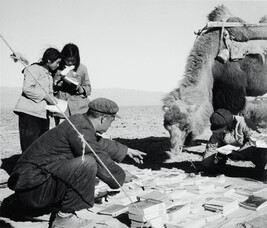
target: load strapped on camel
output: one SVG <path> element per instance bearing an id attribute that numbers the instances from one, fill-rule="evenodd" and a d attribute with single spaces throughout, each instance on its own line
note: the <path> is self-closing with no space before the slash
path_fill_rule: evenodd
<path id="1" fill-rule="evenodd" d="M 163 100 L 164 120 L 164 125 L 170 134 L 172 149 L 174 153 L 180 152 L 183 146 L 189 143 L 203 132 L 209 125 L 209 118 L 215 109 L 221 108 L 228 109 L 234 114 L 246 113 L 247 117 L 251 117 L 251 110 L 247 110 L 251 107 L 246 100 L 246 96 L 261 96 L 267 93 L 267 64 L 265 60 L 267 53 L 267 15 L 261 19 L 258 24 L 249 24 L 239 18 L 232 15 L 227 8 L 222 5 L 215 8 L 208 16 L 208 21 L 206 26 L 197 33 L 198 36 L 188 57 L 184 75 L 180 83 L 179 87 L 170 92 Z M 257 122 L 257 118 L 260 114 L 260 124 L 267 124 L 267 99 L 257 99 L 257 103 L 261 102 L 266 105 L 257 105 L 262 109 L 253 114 L 253 121 Z M 256 106 L 252 106 L 254 111 Z"/>
<path id="2" fill-rule="evenodd" d="M 249 24 L 244 22 L 238 18 L 230 18 L 225 22 L 207 22 L 207 26 L 196 35 L 201 35 L 201 32 L 205 29 L 217 28 L 221 28 L 220 46 L 218 54 L 216 58 L 224 63 L 229 60 L 236 61 L 243 58 L 247 55 L 252 54 L 259 54 L 262 58 L 262 62 L 265 63 L 265 56 L 267 53 L 267 15 L 257 24 Z M 224 43 L 225 47 L 223 49 L 222 45 Z M 230 21 L 239 21 L 237 22 L 228 22 Z"/>

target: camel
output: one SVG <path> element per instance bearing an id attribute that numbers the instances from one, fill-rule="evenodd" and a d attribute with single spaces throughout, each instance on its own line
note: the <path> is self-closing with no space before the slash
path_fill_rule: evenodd
<path id="1" fill-rule="evenodd" d="M 246 105 L 246 96 L 260 96 L 267 93 L 267 64 L 266 60 L 267 48 L 267 24 L 261 24 L 265 26 L 247 27 L 249 26 L 237 27 L 216 27 L 208 28 L 198 33 L 197 37 L 187 59 L 184 75 L 178 87 L 169 93 L 163 98 L 164 122 L 165 129 L 169 130 L 172 149 L 170 149 L 176 153 L 182 152 L 182 148 L 204 132 L 209 126 L 209 119 L 214 110 L 221 108 L 229 109 L 233 114 L 239 114 L 245 111 Z M 208 16 L 208 21 L 213 22 L 232 22 L 245 23 L 242 19 L 233 16 L 227 8 L 222 5 L 216 7 Z M 237 44 L 243 44 L 242 49 L 246 48 L 245 42 L 251 42 L 240 57 L 235 58 L 234 53 L 230 53 L 228 46 L 234 41 Z M 261 40 L 260 46 L 257 43 L 257 48 L 253 50 L 253 42 Z M 261 19 L 260 23 L 266 23 L 266 16 Z M 222 38 L 225 38 L 223 43 Z"/>

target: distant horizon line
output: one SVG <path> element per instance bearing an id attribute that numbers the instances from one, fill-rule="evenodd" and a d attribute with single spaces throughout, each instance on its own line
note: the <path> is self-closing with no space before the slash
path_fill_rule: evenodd
<path id="1" fill-rule="evenodd" d="M 162 100 L 167 93 L 162 92 L 158 91 L 149 91 L 133 89 L 111 88 L 93 88 L 91 93 L 88 97 L 90 100 L 99 97 L 108 97 L 113 100 L 117 102 L 118 105 L 123 106 L 161 106 L 162 104 Z M 19 97 L 22 92 L 22 87 L 12 86 L 0 86 L 1 100 L 1 107 L 14 107 Z"/>
<path id="2" fill-rule="evenodd" d="M 110 89 L 110 90 L 114 89 L 115 90 L 131 90 L 136 91 L 151 92 L 162 93 L 164 93 L 162 94 L 167 93 L 171 91 L 166 92 L 168 91 L 151 90 L 136 89 L 128 88 L 118 88 L 120 87 L 113 88 L 109 87 L 111 88 L 94 88 L 92 89 L 102 90 L 100 89 L 106 90 Z M 7 88 L 22 88 L 22 86 L 13 86 L 1 85 L 0 88 L 6 87 Z"/>

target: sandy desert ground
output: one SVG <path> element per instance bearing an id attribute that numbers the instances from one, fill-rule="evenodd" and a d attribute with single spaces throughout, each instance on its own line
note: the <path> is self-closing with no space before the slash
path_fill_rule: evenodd
<path id="1" fill-rule="evenodd" d="M 183 170 L 187 174 L 193 173 L 196 175 L 201 173 L 201 166 L 200 162 L 202 152 L 204 151 L 206 139 L 208 139 L 208 132 L 204 137 L 200 145 L 188 148 L 179 155 L 173 156 L 170 149 L 169 134 L 163 127 L 163 113 L 160 106 L 147 106 L 129 107 L 123 106 L 120 110 L 121 119 L 115 120 L 107 133 L 110 137 L 133 148 L 138 149 L 147 153 L 146 157 L 143 165 L 134 165 L 131 161 L 125 160 L 122 165 L 134 167 L 140 169 L 160 170 L 162 168 L 169 169 L 174 168 Z M 20 153 L 19 139 L 17 121 L 17 117 L 12 111 L 12 109 L 1 109 L 1 169 L 0 201 L 12 193 L 7 187 L 5 183 L 10 173 L 16 159 Z M 253 164 L 249 162 L 231 162 L 227 162 L 228 168 L 224 175 L 233 183 L 240 186 L 266 185 L 265 183 L 255 180 L 258 178 L 251 174 L 253 169 Z M 238 227 L 266 227 L 267 215 L 267 211 L 258 213 L 249 211 L 245 213 L 226 218 L 220 221 L 220 227 L 237 227 L 236 224 L 245 222 Z M 33 222 L 26 221 L 22 222 L 20 221 L 16 222 L 0 216 L 0 227 L 38 227 L 36 228 L 48 227 L 47 218 Z M 210 223 L 204 227 L 218 227 L 218 223 Z M 51 127 L 54 127 L 52 120 Z M 249 226 L 247 221 L 250 221 Z"/>

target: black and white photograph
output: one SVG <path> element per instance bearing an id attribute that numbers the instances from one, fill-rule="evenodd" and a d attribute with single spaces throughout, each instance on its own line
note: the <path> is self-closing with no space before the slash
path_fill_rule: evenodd
<path id="1" fill-rule="evenodd" d="M 8 0 L 0 0 L 0 206 L 0 227 L 7 228 L 189 228 L 262 228 L 267 227 L 267 131 L 267 0 L 103 0 Z"/>

